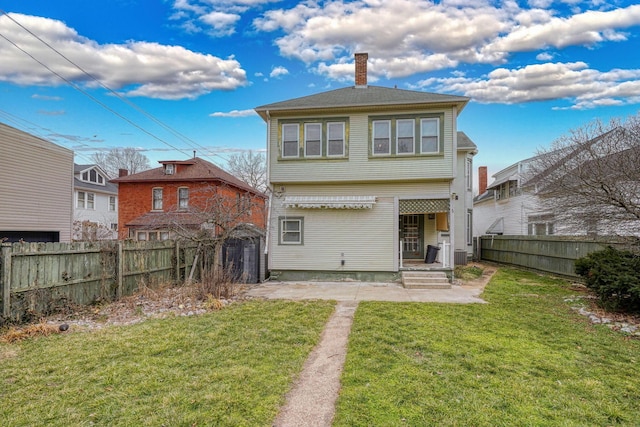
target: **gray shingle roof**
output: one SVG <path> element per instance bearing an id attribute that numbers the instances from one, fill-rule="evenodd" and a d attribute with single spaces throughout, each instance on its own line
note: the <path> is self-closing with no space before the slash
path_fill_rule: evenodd
<path id="1" fill-rule="evenodd" d="M 460 96 L 440 94 L 374 86 L 356 87 L 352 86 L 289 100 L 256 107 L 255 111 L 266 120 L 266 112 L 316 109 L 359 107 L 392 106 L 423 104 L 460 104 L 460 111 L 468 102 L 471 98 Z"/>
<path id="2" fill-rule="evenodd" d="M 458 130 L 457 135 L 458 149 L 467 150 L 477 151 L 477 145 L 472 141 L 470 139 L 464 132 Z"/>

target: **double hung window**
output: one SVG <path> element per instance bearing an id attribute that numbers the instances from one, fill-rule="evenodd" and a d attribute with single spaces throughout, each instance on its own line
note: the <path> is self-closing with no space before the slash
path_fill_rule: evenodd
<path id="1" fill-rule="evenodd" d="M 414 154 L 415 152 L 414 144 L 415 120 L 397 120 L 396 123 L 397 154 Z"/>
<path id="2" fill-rule="evenodd" d="M 304 126 L 304 128 L 305 157 L 318 157 L 322 156 L 322 123 L 306 123 Z"/>
<path id="3" fill-rule="evenodd" d="M 439 119 L 435 118 L 429 118 L 427 119 L 421 119 L 421 140 L 420 153 L 435 153 L 439 151 Z"/>
<path id="4" fill-rule="evenodd" d="M 161 188 L 154 188 L 152 191 L 152 209 L 155 210 L 162 210 L 163 208 L 163 189 Z"/>
<path id="5" fill-rule="evenodd" d="M 282 124 L 282 158 L 294 158 L 299 157 L 299 124 Z"/>
<path id="6" fill-rule="evenodd" d="M 86 209 L 95 209 L 95 193 L 86 192 L 82 191 L 77 191 L 77 208 Z"/>
<path id="7" fill-rule="evenodd" d="M 328 136 L 327 145 L 327 155 L 331 157 L 332 156 L 344 156 L 345 150 L 345 126 L 344 122 L 328 122 L 327 125 L 327 132 Z"/>
<path id="8" fill-rule="evenodd" d="M 181 209 L 187 209 L 188 207 L 189 195 L 189 189 L 186 187 L 181 187 L 179 188 L 178 189 L 178 208 Z"/>
<path id="9" fill-rule="evenodd" d="M 379 120 L 373 122 L 373 147 L 372 151 L 374 155 L 387 155 L 391 154 L 391 120 Z"/>
<path id="10" fill-rule="evenodd" d="M 280 218 L 280 236 L 279 243 L 282 245 L 301 245 L 303 242 L 303 218 Z"/>

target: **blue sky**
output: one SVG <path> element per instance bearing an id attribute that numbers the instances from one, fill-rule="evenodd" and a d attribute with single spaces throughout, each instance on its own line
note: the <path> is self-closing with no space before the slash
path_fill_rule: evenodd
<path id="1" fill-rule="evenodd" d="M 253 111 L 254 107 L 353 84 L 353 53 L 369 53 L 369 84 L 467 96 L 473 98 L 459 117 L 458 126 L 480 147 L 474 166 L 487 165 L 490 175 L 552 143 L 557 138 L 594 119 L 624 118 L 640 110 L 640 6 L 631 1 L 581 0 L 480 1 L 464 0 L 423 1 L 419 0 L 294 1 L 260 0 L 112 0 L 105 2 L 38 0 L 0 1 L 0 121 L 74 150 L 77 163 L 88 163 L 93 152 L 119 147 L 137 147 L 155 164 L 157 160 L 182 159 L 197 154 L 224 167 L 229 154 L 246 150 L 265 150 L 266 125 Z"/>

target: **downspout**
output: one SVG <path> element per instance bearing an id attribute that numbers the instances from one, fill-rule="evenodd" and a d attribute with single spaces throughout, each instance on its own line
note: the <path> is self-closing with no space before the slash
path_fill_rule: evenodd
<path id="1" fill-rule="evenodd" d="M 271 151 L 269 150 L 270 138 L 271 120 L 270 115 L 268 110 L 266 111 L 267 121 L 267 184 L 267 188 L 269 191 L 269 204 L 267 216 L 266 232 L 265 243 L 265 247 L 264 254 L 267 258 L 268 262 L 269 260 L 270 231 L 271 229 L 271 219 L 273 196 L 273 189 L 271 188 L 270 177 L 270 157 Z M 265 270 L 265 274 L 267 273 Z"/>

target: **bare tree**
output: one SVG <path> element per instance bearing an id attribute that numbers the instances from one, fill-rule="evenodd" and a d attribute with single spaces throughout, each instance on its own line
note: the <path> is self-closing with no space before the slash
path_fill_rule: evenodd
<path id="1" fill-rule="evenodd" d="M 92 161 L 108 174 L 110 178 L 114 178 L 118 177 L 119 169 L 126 169 L 131 174 L 141 172 L 150 168 L 149 162 L 148 158 L 139 151 L 131 147 L 124 148 L 114 148 L 107 152 L 96 152 L 91 156 Z"/>
<path id="2" fill-rule="evenodd" d="M 565 234 L 613 235 L 627 236 L 632 235 L 640 236 L 640 114 L 623 121 L 615 119 L 607 123 L 595 121 L 573 131 L 558 140 L 547 150 L 541 150 L 530 165 L 525 187 L 538 196 L 544 209 L 554 215 L 558 227 L 562 227 Z"/>
<path id="3" fill-rule="evenodd" d="M 264 192 L 267 190 L 266 161 L 266 157 L 264 153 L 251 151 L 247 151 L 239 154 L 234 154 L 229 158 L 228 165 L 229 172 L 259 191 Z"/>
<path id="4" fill-rule="evenodd" d="M 195 190 L 191 188 L 189 196 L 189 207 L 168 206 L 165 212 L 157 215 L 156 221 L 151 228 L 168 231 L 173 238 L 193 242 L 198 245 L 197 256 L 199 265 L 201 269 L 201 283 L 214 297 L 220 297 L 221 287 L 227 286 L 229 281 L 233 279 L 222 267 L 222 247 L 228 239 L 233 238 L 246 237 L 246 231 L 252 228 L 259 229 L 253 225 L 254 219 L 259 218 L 263 221 L 265 214 L 264 196 L 249 192 L 239 192 L 232 188 L 221 185 L 216 186 L 212 185 Z"/>

